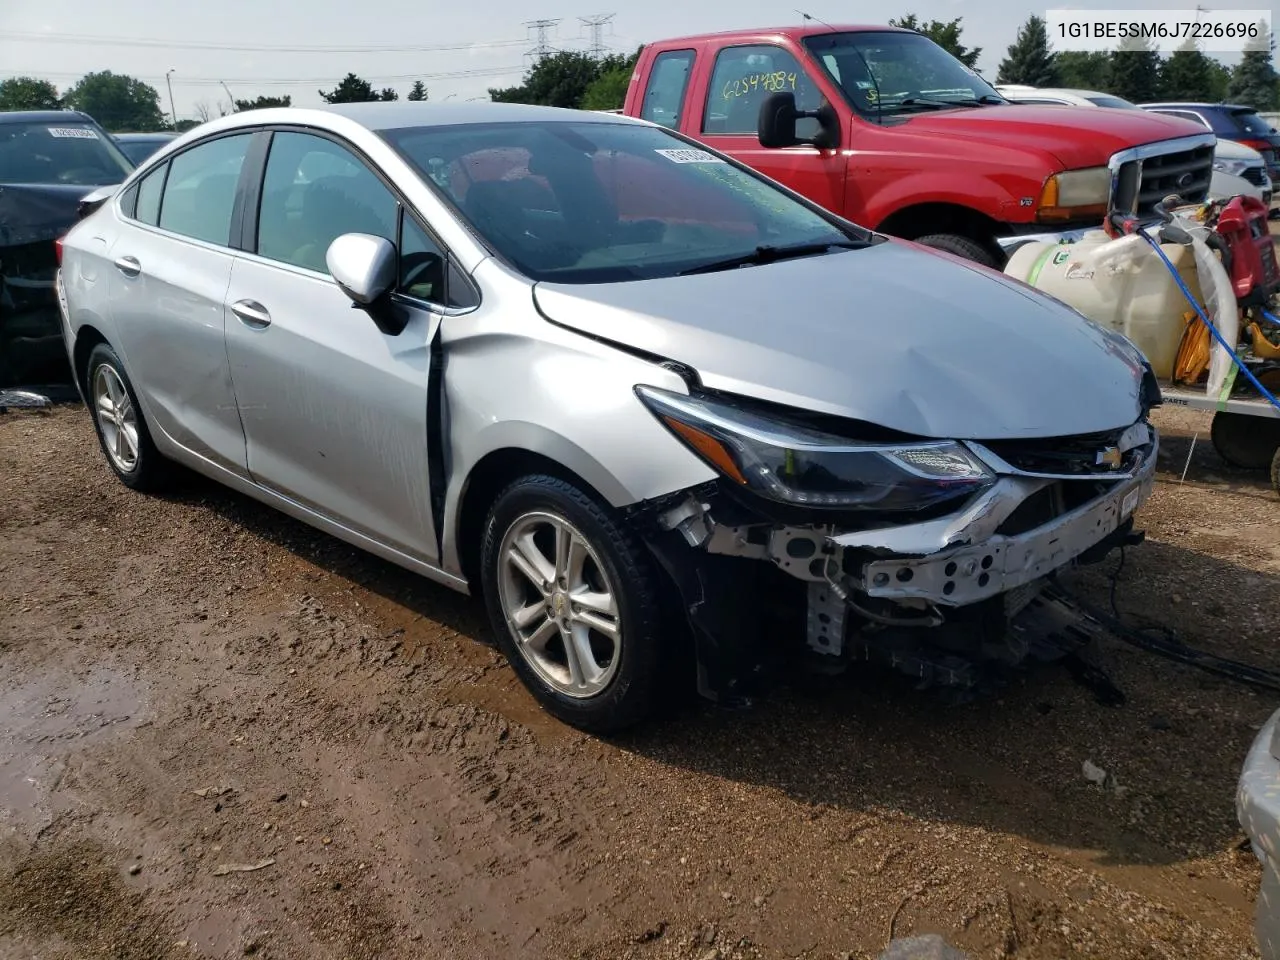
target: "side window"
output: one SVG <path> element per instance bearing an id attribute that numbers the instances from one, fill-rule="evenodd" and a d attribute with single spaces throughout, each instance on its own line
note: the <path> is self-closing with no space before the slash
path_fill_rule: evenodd
<path id="1" fill-rule="evenodd" d="M 1170 110 L 1158 110 L 1157 112 L 1192 122 L 1205 127 L 1209 127 L 1209 124 L 1200 115 L 1190 111 Z"/>
<path id="2" fill-rule="evenodd" d="M 678 128 L 681 111 L 695 54 L 692 50 L 662 52 L 654 60 L 641 108 L 641 118 L 673 129 Z"/>
<path id="3" fill-rule="evenodd" d="M 345 233 L 367 233 L 396 242 L 398 202 L 392 193 L 358 156 L 334 141 L 310 134 L 280 131 L 273 136 L 266 166 L 259 211 L 256 252 L 261 256 L 321 273 L 327 274 L 326 253 L 333 240 Z"/>
<path id="4" fill-rule="evenodd" d="M 162 189 L 158 220 L 159 227 L 191 238 L 222 245 L 229 244 L 230 227 L 240 173 L 253 134 L 238 134 L 217 139 L 192 148 L 172 158 L 167 165 L 169 174 Z M 143 219 L 144 199 L 140 191 L 139 202 L 139 219 Z"/>
<path id="5" fill-rule="evenodd" d="M 154 226 L 159 223 L 162 193 L 169 164 L 162 165 L 138 182 L 135 218 L 141 222 Z"/>
<path id="6" fill-rule="evenodd" d="M 717 56 L 711 79 L 702 127 L 703 133 L 727 135 L 756 135 L 759 112 L 765 98 L 774 92 L 789 91 L 794 93 L 798 110 L 817 110 L 822 104 L 819 90 L 793 55 L 781 47 L 770 45 L 726 47 Z M 797 122 L 797 136 L 810 137 L 818 132 L 818 122 L 814 117 Z"/>
<path id="7" fill-rule="evenodd" d="M 478 303 L 470 283 L 448 259 L 437 243 L 406 212 L 401 221 L 397 291 L 412 298 L 451 307 L 472 307 Z"/>

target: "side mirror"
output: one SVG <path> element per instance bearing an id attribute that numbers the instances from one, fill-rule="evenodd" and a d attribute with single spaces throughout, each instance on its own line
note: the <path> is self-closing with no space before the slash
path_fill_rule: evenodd
<path id="1" fill-rule="evenodd" d="M 371 305 L 391 289 L 396 279 L 396 248 L 385 238 L 359 233 L 349 233 L 337 237 L 330 245 L 326 254 L 326 265 L 339 287 L 352 301 L 361 306 Z"/>
<path id="2" fill-rule="evenodd" d="M 815 146 L 821 149 L 834 149 L 840 144 L 838 113 L 828 103 L 814 111 L 797 111 L 794 92 L 780 91 L 768 96 L 761 105 L 758 121 L 758 137 L 762 147 L 776 149 L 805 144 Z M 820 126 L 819 134 L 812 139 L 799 138 L 796 133 L 796 121 L 804 118 L 817 118 Z"/>

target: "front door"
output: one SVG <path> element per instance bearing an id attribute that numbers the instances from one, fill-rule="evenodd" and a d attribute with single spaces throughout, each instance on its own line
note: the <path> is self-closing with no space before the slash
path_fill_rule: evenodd
<path id="1" fill-rule="evenodd" d="M 428 477 L 428 371 L 431 346 L 440 316 L 429 303 L 443 281 L 444 256 L 407 214 L 401 236 L 401 207 L 393 193 L 363 160 L 335 140 L 307 133 L 275 132 L 268 153 L 257 224 L 256 251 L 236 258 L 225 300 L 229 309 L 226 340 L 236 397 L 247 440 L 248 469 L 254 481 L 352 530 L 425 562 L 438 560 Z M 328 272 L 324 256 L 333 238 L 353 232 L 383 236 L 407 253 L 411 247 L 432 248 L 411 258 L 402 255 L 401 295 L 394 298 L 395 325 L 382 325 L 343 294 Z"/>
<path id="2" fill-rule="evenodd" d="M 819 86 L 791 52 L 773 43 L 725 47 L 716 56 L 700 117 L 692 108 L 683 119 L 684 130 L 839 215 L 844 209 L 847 160 L 843 150 L 822 150 L 807 145 L 778 149 L 762 147 L 758 138 L 758 121 L 761 104 L 772 92 L 787 91 L 794 93 L 799 110 L 817 110 L 824 100 Z M 797 135 L 812 138 L 818 131 L 818 120 L 811 118 L 798 121 Z"/>

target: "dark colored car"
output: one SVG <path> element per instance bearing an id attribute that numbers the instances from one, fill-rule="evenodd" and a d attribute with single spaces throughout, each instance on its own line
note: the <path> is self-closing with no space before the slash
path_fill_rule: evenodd
<path id="1" fill-rule="evenodd" d="M 1160 102 L 1140 104 L 1144 109 L 1198 122 L 1212 131 L 1220 138 L 1234 140 L 1259 151 L 1267 164 L 1268 173 L 1273 182 L 1280 181 L 1280 133 L 1252 107 L 1237 104 L 1217 103 Z"/>
<path id="2" fill-rule="evenodd" d="M 54 285 L 57 263 L 54 241 L 78 220 L 81 202 L 97 188 L 120 183 L 135 167 L 110 137 L 90 116 L 74 111 L 0 112 L 0 387 L 72 384 L 64 348 Z"/>
<path id="3" fill-rule="evenodd" d="M 117 133 L 113 135 L 117 144 L 135 166 L 142 163 L 146 158 L 176 137 L 176 133 L 154 132 L 148 133 Z"/>

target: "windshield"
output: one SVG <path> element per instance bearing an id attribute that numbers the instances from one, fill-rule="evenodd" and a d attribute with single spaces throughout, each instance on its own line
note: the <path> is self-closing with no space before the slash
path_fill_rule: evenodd
<path id="1" fill-rule="evenodd" d="M 974 71 L 925 36 L 912 32 L 867 32 L 816 34 L 805 38 L 805 46 L 839 86 L 852 106 L 865 116 L 872 118 L 907 114 L 950 107 L 1005 103 L 1004 98 Z"/>
<path id="2" fill-rule="evenodd" d="M 38 184 L 60 184 L 93 186 L 119 184 L 133 169 L 133 164 L 101 132 L 81 123 L 60 121 L 54 122 L 0 124 L 0 182 Z"/>
<path id="3" fill-rule="evenodd" d="M 1086 97 L 1090 102 L 1099 107 L 1125 109 L 1141 109 L 1136 104 L 1118 97 L 1102 95 Z"/>
<path id="4" fill-rule="evenodd" d="M 1242 132 L 1256 136 L 1265 137 L 1274 132 L 1272 125 L 1255 111 L 1251 110 L 1232 111 L 1232 116 Z"/>
<path id="5" fill-rule="evenodd" d="M 564 121 L 476 124 L 391 130 L 380 135 L 437 187 L 488 244 L 531 279 L 565 283 L 611 282 L 672 276 L 750 253 L 763 246 L 773 250 L 807 245 L 844 244 L 871 236 L 851 226 L 847 232 L 823 215 L 760 178 L 662 129 L 629 123 Z"/>
<path id="6" fill-rule="evenodd" d="M 141 138 L 117 139 L 116 143 L 119 148 L 129 159 L 133 164 L 138 165 L 167 143 L 169 138 L 159 137 L 147 137 Z"/>

